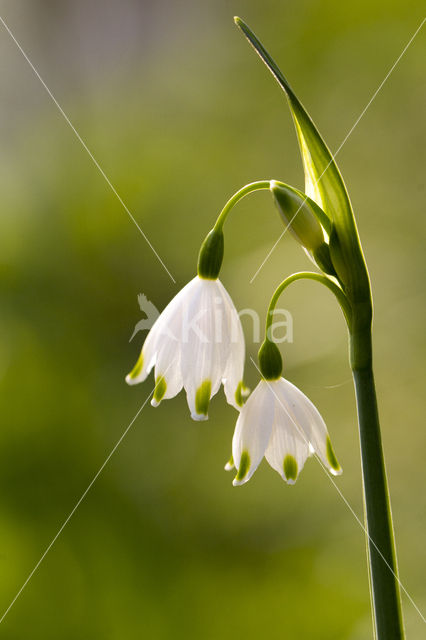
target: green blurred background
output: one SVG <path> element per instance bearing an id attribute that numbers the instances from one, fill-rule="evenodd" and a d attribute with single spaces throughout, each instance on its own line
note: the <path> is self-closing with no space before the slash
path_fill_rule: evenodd
<path id="1" fill-rule="evenodd" d="M 0 435 L 0 611 L 1 616 L 153 387 L 152 380 L 130 389 L 123 379 L 135 361 L 145 335 L 128 340 L 141 315 L 136 296 L 142 291 L 161 309 L 194 274 L 198 246 L 227 198 L 247 181 L 274 177 L 301 187 L 303 179 L 295 136 L 285 99 L 232 23 L 234 13 L 246 19 L 277 59 L 331 147 L 335 151 L 422 20 L 423 2 L 275 0 L 91 1 L 4 0 L 2 15 L 177 281 L 174 285 L 76 138 L 4 28 L 0 25 L 1 338 L 0 343 L 1 426 Z M 237 413 L 225 403 L 222 390 L 213 402 L 208 423 L 191 422 L 183 394 L 154 410 L 148 403 L 0 626 L 0 638 L 206 639 L 267 638 L 363 639 L 372 636 L 363 531 L 317 462 L 311 459 L 295 487 L 287 487 L 264 462 L 248 485 L 236 490 L 224 470 Z M 402 582 L 421 609 L 426 609 L 425 542 L 424 322 L 425 163 L 424 82 L 425 34 L 421 31 L 341 151 L 338 160 L 353 201 L 374 287 L 376 371 Z M 294 316 L 294 344 L 284 345 L 285 374 L 311 397 L 327 421 L 344 473 L 336 482 L 353 509 L 362 518 L 360 467 L 354 399 L 348 367 L 345 326 L 333 299 L 313 283 L 300 283 L 281 302 Z M 267 194 L 258 193 L 237 206 L 227 225 L 223 280 L 239 309 L 252 306 L 263 316 L 273 287 L 286 275 L 310 264 L 292 238 L 287 234 L 252 284 L 248 282 L 281 232 L 281 224 Z M 419 638 L 424 626 L 419 615 L 403 596 L 408 637 Z M 248 360 L 246 377 L 253 388 L 258 374 Z M 257 353 L 246 319 L 248 355 Z"/>

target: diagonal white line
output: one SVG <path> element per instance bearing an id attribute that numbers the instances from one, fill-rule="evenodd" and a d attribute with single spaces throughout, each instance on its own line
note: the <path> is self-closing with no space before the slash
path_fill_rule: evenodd
<path id="1" fill-rule="evenodd" d="M 327 165 L 319 177 L 315 180 L 315 184 L 317 184 L 335 159 L 358 124 L 374 100 L 404 55 L 423 26 L 426 20 L 426 18 L 424 18 L 396 60 L 393 64 L 384 78 L 352 126 L 335 152 Z M 254 281 L 260 271 L 273 252 L 280 241 L 303 206 L 307 199 L 307 196 L 301 204 L 283 231 L 270 250 L 267 255 L 250 280 L 250 285 Z"/>
<path id="2" fill-rule="evenodd" d="M 141 228 L 104 171 L 88 147 L 55 97 L 26 53 L 2 17 L 0 15 L 0 21 L 37 77 L 76 137 L 81 144 L 104 179 L 116 197 L 151 249 L 158 260 L 173 282 L 176 283 L 176 281 L 146 235 Z"/>
<path id="3" fill-rule="evenodd" d="M 338 486 L 317 454 L 315 456 L 322 469 L 335 488 L 346 505 L 370 542 L 374 547 L 397 581 L 400 587 L 404 592 L 409 600 L 420 616 L 425 624 L 426 620 L 419 608 L 389 564 L 375 542 L 370 536 L 364 525 Z M 308 445 L 310 444 L 303 431 L 288 412 L 273 388 L 269 381 L 265 380 L 273 394 L 295 427 L 298 432 Z M 250 356 L 251 361 L 261 376 L 261 371 L 252 357 Z"/>
<path id="4" fill-rule="evenodd" d="M 279 243 L 296 216 L 299 211 L 301 207 L 300 206 L 288 224 L 278 238 L 254 274 L 248 283 L 252 284 L 255 279 Z M 302 207 L 306 200 L 305 198 L 301 205 Z"/>
<path id="5" fill-rule="evenodd" d="M 366 112 L 367 110 L 375 99 L 382 88 L 410 46 L 422 27 L 426 20 L 426 18 L 424 18 L 394 63 L 389 70 L 385 77 L 376 90 L 349 131 L 335 152 L 334 157 L 335 158 Z"/>
<path id="6" fill-rule="evenodd" d="M 92 487 L 117 449 L 138 417 L 145 406 L 155 391 L 155 386 L 154 388 L 145 400 L 117 442 L 81 496 L 65 520 L 56 534 L 53 538 L 36 564 L 22 585 L 9 605 L 0 618 L 0 624 L 1 624 L 39 567 L 76 511 L 85 498 Z"/>

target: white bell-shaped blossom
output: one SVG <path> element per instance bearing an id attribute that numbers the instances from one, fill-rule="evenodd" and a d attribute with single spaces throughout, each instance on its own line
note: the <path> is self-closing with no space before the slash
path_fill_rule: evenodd
<path id="1" fill-rule="evenodd" d="M 242 405 L 245 388 L 242 381 L 245 356 L 245 346 L 242 326 L 236 309 L 227 291 L 218 279 L 209 279 L 195 276 L 172 300 L 157 319 L 146 338 L 139 359 L 131 373 L 126 378 L 127 384 L 136 384 L 145 380 L 155 365 L 155 389 L 151 403 L 156 407 L 163 398 L 173 398 L 184 386 L 192 418 L 196 420 L 207 420 L 209 401 L 217 392 L 223 381 L 227 401 L 239 410 Z"/>
<path id="2" fill-rule="evenodd" d="M 316 453 L 321 461 L 331 474 L 339 475 L 342 471 L 334 453 L 325 423 L 315 406 L 298 388 L 282 377 L 275 380 L 261 380 L 243 407 L 237 420 L 232 445 L 232 460 L 224 467 L 228 470 L 236 466 L 237 475 L 233 482 L 234 486 L 246 483 L 254 473 L 264 455 L 272 468 L 278 472 L 287 483 L 294 484 L 308 456 Z"/>

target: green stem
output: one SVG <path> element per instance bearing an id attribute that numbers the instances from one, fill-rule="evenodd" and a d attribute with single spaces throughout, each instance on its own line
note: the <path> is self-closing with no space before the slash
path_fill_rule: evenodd
<path id="1" fill-rule="evenodd" d="M 223 226 L 226 219 L 230 211 L 236 203 L 247 195 L 255 191 L 260 190 L 269 190 L 270 186 L 270 180 L 264 180 L 262 181 L 257 181 L 249 184 L 245 186 L 235 193 L 228 201 L 225 205 L 218 217 L 214 226 L 214 231 L 222 231 Z"/>
<path id="2" fill-rule="evenodd" d="M 372 348 L 371 327 L 367 326 L 361 330 L 353 330 L 350 335 L 352 366 L 357 403 L 362 465 L 365 511 L 368 540 L 367 546 L 375 626 L 375 637 L 379 640 L 403 640 L 404 636 L 399 583 L 397 576 L 397 565 L 390 503 L 382 445 L 373 371 L 372 366 Z"/>
<path id="3" fill-rule="evenodd" d="M 274 311 L 279 298 L 284 290 L 292 283 L 298 280 L 307 279 L 317 281 L 326 286 L 336 297 L 343 311 L 348 327 L 351 327 L 351 308 L 345 294 L 342 289 L 326 276 L 315 272 L 298 272 L 286 278 L 276 289 L 271 299 L 268 309 L 266 321 L 265 335 L 269 338 L 269 331 L 272 323 Z"/>

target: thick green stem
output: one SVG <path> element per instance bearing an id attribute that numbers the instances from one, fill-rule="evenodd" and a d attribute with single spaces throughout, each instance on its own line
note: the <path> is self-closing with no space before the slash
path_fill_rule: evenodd
<path id="1" fill-rule="evenodd" d="M 389 496 L 381 437 L 372 363 L 371 327 L 367 326 L 361 330 L 354 330 L 350 333 L 352 366 L 357 404 L 362 465 L 366 527 L 368 535 L 368 554 L 375 628 L 375 637 L 379 640 L 402 640 L 404 636 L 396 556 Z"/>

